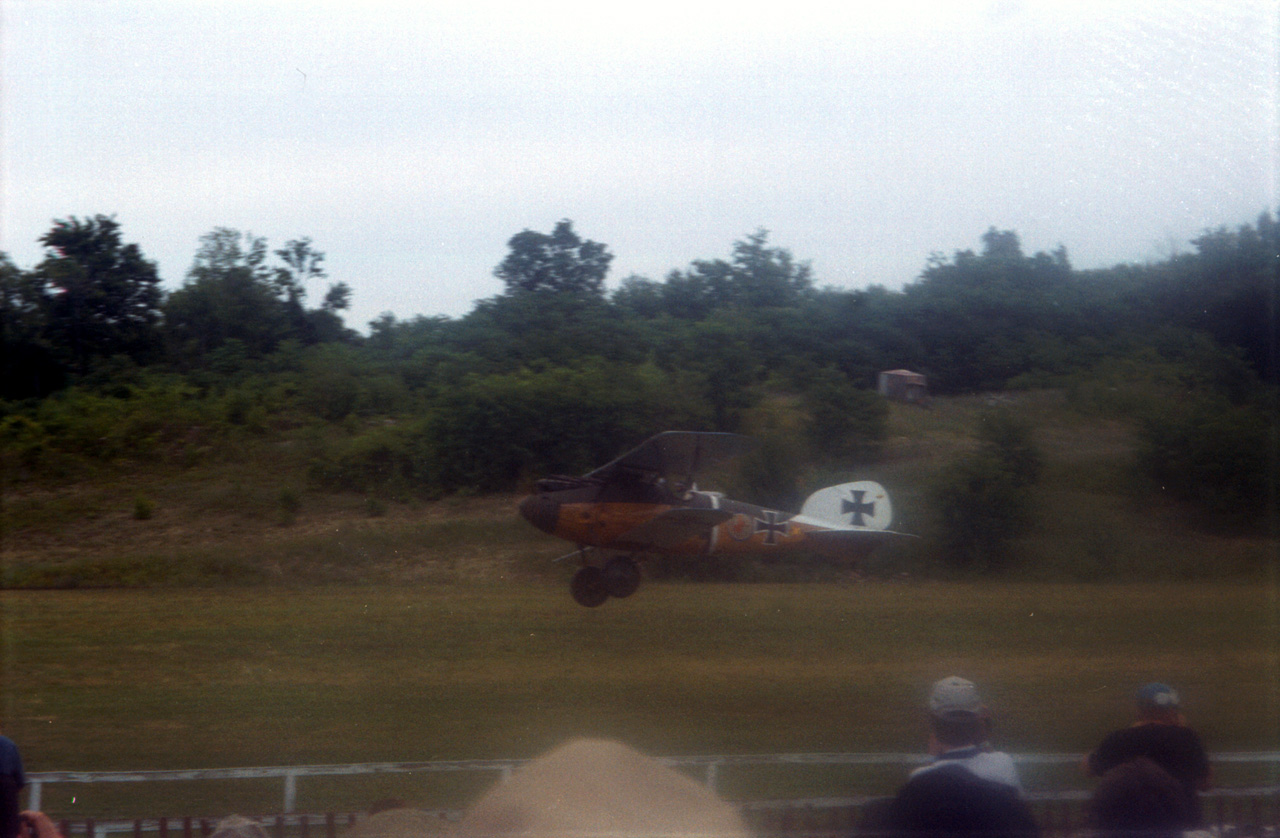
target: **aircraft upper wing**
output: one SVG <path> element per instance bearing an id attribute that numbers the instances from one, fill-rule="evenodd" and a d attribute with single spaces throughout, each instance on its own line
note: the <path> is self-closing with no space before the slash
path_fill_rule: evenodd
<path id="1" fill-rule="evenodd" d="M 716 526 L 733 517 L 732 513 L 717 509 L 674 508 L 666 511 L 622 534 L 610 546 L 615 548 L 643 550 L 669 548 L 710 532 Z"/>
<path id="2" fill-rule="evenodd" d="M 654 474 L 686 477 L 739 454 L 745 450 L 750 441 L 747 437 L 729 433 L 709 432 L 669 431 L 653 436 L 634 449 L 586 475 L 591 478 L 608 479 L 620 474 Z"/>

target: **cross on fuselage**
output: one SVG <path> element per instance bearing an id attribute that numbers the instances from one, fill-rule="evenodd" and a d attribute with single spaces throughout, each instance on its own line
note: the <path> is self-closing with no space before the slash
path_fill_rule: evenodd
<path id="1" fill-rule="evenodd" d="M 784 536 L 788 530 L 787 521 L 778 521 L 778 512 L 766 511 L 763 518 L 754 518 L 755 524 L 754 533 L 765 532 L 764 543 L 770 545 L 776 544 L 779 536 Z"/>
<path id="2" fill-rule="evenodd" d="M 865 526 L 864 515 L 875 516 L 875 501 L 864 502 L 865 490 L 851 490 L 852 499 L 842 499 L 842 514 L 853 513 L 852 526 Z"/>

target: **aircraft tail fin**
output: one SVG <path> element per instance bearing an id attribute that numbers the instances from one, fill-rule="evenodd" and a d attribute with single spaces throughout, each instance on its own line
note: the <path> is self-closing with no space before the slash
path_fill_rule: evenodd
<path id="1" fill-rule="evenodd" d="M 824 488 L 810 495 L 802 507 L 800 515 L 829 522 L 837 526 L 886 531 L 892 521 L 892 508 L 887 491 L 877 483 L 870 481 L 858 481 Z"/>

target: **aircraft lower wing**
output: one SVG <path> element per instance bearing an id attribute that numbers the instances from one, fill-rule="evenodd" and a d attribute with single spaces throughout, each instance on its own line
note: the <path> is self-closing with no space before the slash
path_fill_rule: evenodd
<path id="1" fill-rule="evenodd" d="M 649 550 L 660 551 L 683 543 L 693 538 L 707 535 L 716 526 L 733 517 L 732 513 L 717 509 L 676 508 L 668 510 L 620 535 L 610 546 L 618 549 Z"/>
<path id="2" fill-rule="evenodd" d="M 916 537 L 909 534 L 886 530 L 868 529 L 838 529 L 811 531 L 806 533 L 805 543 L 811 543 L 816 551 L 828 556 L 839 557 L 849 556 L 856 557 L 866 554 L 874 547 L 893 537 Z"/>

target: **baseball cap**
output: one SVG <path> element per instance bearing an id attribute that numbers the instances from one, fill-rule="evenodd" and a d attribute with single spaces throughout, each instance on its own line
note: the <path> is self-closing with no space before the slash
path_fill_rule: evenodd
<path id="1" fill-rule="evenodd" d="M 1139 704 L 1157 709 L 1177 709 L 1180 704 L 1180 698 L 1177 692 L 1169 685 L 1157 682 L 1152 682 L 1143 686 L 1137 693 L 1137 700 Z"/>
<path id="2" fill-rule="evenodd" d="M 929 700 L 929 712 L 934 716 L 940 718 L 953 718 L 980 715 L 984 708 L 983 702 L 973 682 L 957 676 L 950 676 L 934 683 Z"/>

